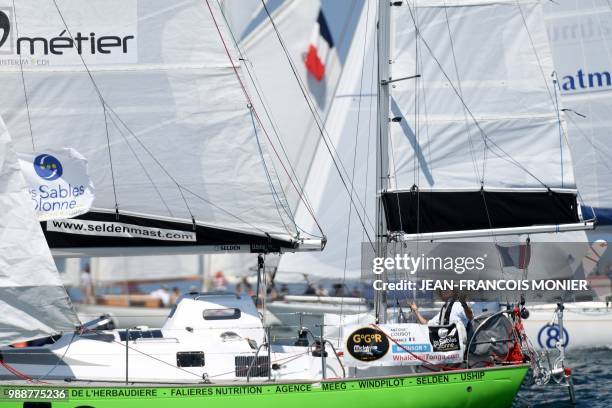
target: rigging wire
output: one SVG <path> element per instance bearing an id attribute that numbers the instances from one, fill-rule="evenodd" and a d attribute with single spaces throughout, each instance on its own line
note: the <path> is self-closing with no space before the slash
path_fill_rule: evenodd
<path id="1" fill-rule="evenodd" d="M 105 131 L 107 143 L 107 147 L 112 183 L 114 200 L 115 204 L 115 208 L 117 215 L 119 211 L 117 198 L 115 178 L 115 175 L 113 163 L 111 151 L 111 146 L 109 133 L 108 129 L 108 125 L 107 112 L 106 105 L 103 99 L 101 101 L 103 109 L 104 118 L 105 126 Z"/>
<path id="2" fill-rule="evenodd" d="M 96 93 L 103 104 L 103 108 L 112 119 L 112 114 L 123 127 L 138 143 L 143 149 L 153 160 L 166 175 L 176 186 L 188 212 L 195 222 L 195 218 L 193 214 L 183 191 L 188 192 L 195 197 L 243 223 L 265 234 L 267 233 L 260 228 L 246 221 L 238 216 L 202 197 L 186 187 L 182 185 L 176 180 L 151 151 L 147 147 L 134 132 L 105 100 L 98 85 L 82 55 L 79 55 L 82 64 Z M 58 5 L 56 0 L 53 0 L 55 7 L 70 38 L 74 39 L 61 10 Z M 105 112 L 105 122 L 107 116 Z M 113 187 L 115 186 L 113 178 Z M 116 209 L 117 211 L 117 202 Z"/>
<path id="3" fill-rule="evenodd" d="M 438 66 L 440 70 L 447 80 L 462 104 L 466 126 L 471 157 L 477 181 L 481 186 L 481 195 L 488 224 L 490 229 L 493 229 L 493 224 L 484 189 L 486 164 L 486 152 L 488 147 L 487 140 L 488 136 L 484 132 L 464 101 L 460 78 L 450 23 L 448 15 L 448 7 L 445 0 L 444 5 L 445 21 L 451 47 L 451 53 L 455 70 L 455 74 L 457 78 L 458 88 L 456 88 L 450 78 L 434 54 L 420 31 L 416 14 L 417 6 L 412 6 L 416 9 L 413 11 L 409 2 L 406 3 L 414 25 L 415 33 L 415 43 L 420 39 L 427 50 Z M 477 127 L 483 135 L 484 146 L 482 175 L 480 174 L 476 157 L 472 148 L 473 146 L 466 113 L 469 113 Z M 420 205 L 418 196 L 419 192 L 417 188 L 417 233 L 418 233 L 420 214 L 419 215 Z M 501 254 L 498 253 L 497 259 L 503 278 L 504 272 L 501 258 Z M 497 246 L 497 237 L 491 232 L 490 237 Z M 417 242 L 417 253 L 418 251 L 418 240 Z"/>
<path id="4" fill-rule="evenodd" d="M 213 12 L 212 8 L 209 2 L 211 0 L 204 0 L 209 10 L 213 22 L 230 63 L 238 82 L 241 87 L 248 104 L 253 105 L 244 83 L 241 78 L 231 56 L 229 50 Z M 257 121 L 265 135 L 280 163 L 288 177 L 290 182 L 299 195 L 300 190 L 296 185 L 280 156 L 265 128 L 255 109 L 253 107 L 253 112 Z M 312 208 L 306 206 L 309 212 L 322 235 L 325 235 L 322 228 L 317 219 Z M 301 198 L 302 202 L 306 205 L 308 204 Z"/>
<path id="5" fill-rule="evenodd" d="M 187 201 L 184 195 L 183 191 L 184 187 L 177 181 L 143 142 L 136 135 L 127 125 L 119 115 L 115 112 L 113 108 L 105 103 L 104 105 L 108 111 L 114 115 L 119 123 L 127 130 L 130 134 L 140 145 L 158 166 L 175 185 L 177 188 L 181 197 L 192 220 L 195 218 Z M 231 215 L 228 211 L 227 213 Z"/>
<path id="6" fill-rule="evenodd" d="M 516 4 L 522 19 L 523 25 L 528 36 L 532 50 L 534 54 L 544 83 L 552 103 L 555 108 L 555 111 L 557 118 L 559 133 L 560 164 L 561 174 L 561 186 L 564 187 L 564 177 L 563 154 L 563 139 L 567 140 L 567 136 L 562 125 L 561 113 L 557 96 L 557 90 L 556 86 L 557 82 L 556 75 L 553 71 L 553 84 L 554 96 L 550 89 L 550 87 L 546 75 L 538 54 L 522 8 L 519 0 L 516 0 Z"/>
<path id="7" fill-rule="evenodd" d="M 468 136 L 468 141 L 470 153 L 474 167 L 474 170 L 481 185 L 484 184 L 485 164 L 486 160 L 483 160 L 482 177 L 480 173 L 477 160 L 469 124 L 469 121 L 465 106 L 462 105 L 463 114 L 464 114 L 465 129 Z M 448 13 L 448 8 L 446 0 L 444 0 L 444 6 L 445 18 L 450 44 L 451 52 L 455 73 L 457 80 L 457 85 L 459 93 L 463 98 L 463 93 L 461 83 L 454 44 Z M 482 152 L 486 155 L 486 147 Z"/>
<path id="8" fill-rule="evenodd" d="M 375 115 L 376 111 L 373 107 L 374 100 L 375 100 L 374 96 L 377 92 L 376 75 L 377 70 L 372 68 L 370 79 L 370 91 L 368 95 L 370 94 L 368 112 L 369 112 L 368 119 L 367 145 L 366 162 L 363 202 L 366 203 L 366 207 L 363 208 L 365 217 L 367 209 L 368 186 L 371 185 L 370 168 L 370 159 L 371 145 L 374 140 L 375 143 L 375 137 L 372 137 L 372 117 Z M 372 67 L 376 66 L 376 57 L 377 53 L 375 45 L 371 46 L 372 54 L 370 57 L 372 62 Z M 362 241 L 365 241 L 365 231 L 362 231 Z M 378 10 L 375 11 L 375 20 L 377 22 Z"/>
<path id="9" fill-rule="evenodd" d="M 78 53 L 80 59 L 93 85 L 94 89 L 98 96 L 103 108 L 107 143 L 113 189 L 115 205 L 115 210 L 118 215 L 118 207 L 115 178 L 111 153 L 110 139 L 108 131 L 108 122 L 107 117 L 106 102 L 85 61 L 81 53 Z M 56 0 L 52 0 L 61 20 L 70 38 L 74 41 L 74 37 L 71 32 L 64 17 L 64 16 L 59 7 Z"/>
<path id="10" fill-rule="evenodd" d="M 110 119 L 112 123 L 118 131 L 121 136 L 122 136 L 128 147 L 136 159 L 154 189 L 171 217 L 174 216 L 163 196 L 147 170 L 138 154 L 135 151 L 128 139 L 123 132 L 115 120 L 111 115 Z"/>
<path id="11" fill-rule="evenodd" d="M 463 104 L 471 119 L 479 131 L 485 143 L 486 148 L 490 150 L 495 155 L 501 159 L 510 163 L 522 170 L 545 188 L 549 189 L 548 185 L 506 151 L 493 140 L 489 136 L 484 130 L 464 99 L 457 90 L 457 88 L 443 67 L 441 63 L 434 53 L 432 49 L 421 33 L 417 26 L 416 33 L 417 37 L 421 38 L 423 44 L 447 81 L 449 85 L 462 104 Z M 412 21 L 416 24 L 415 16 L 409 3 L 407 3 L 408 8 Z M 496 151 L 489 146 L 489 144 L 495 147 L 499 151 Z"/>
<path id="12" fill-rule="evenodd" d="M 260 89 L 261 85 L 255 71 L 252 63 L 249 59 L 245 52 L 239 44 L 233 32 L 230 28 L 229 22 L 224 12 L 221 4 L 217 0 L 217 4 L 223 17 L 235 47 L 238 52 L 241 61 L 245 62 L 244 66 L 255 91 L 257 98 L 261 104 L 266 118 L 271 127 L 277 142 L 290 170 L 300 189 L 299 195 L 302 195 L 308 206 L 313 207 L 308 198 L 293 165 L 290 160 L 285 146 L 279 132 L 276 122 L 268 108 L 265 96 Z M 312 234 L 299 226 L 292 214 L 291 219 L 295 226 L 300 232 L 313 237 L 323 239 L 322 235 Z M 276 180 L 282 185 L 282 184 L 275 169 Z M 285 202 L 288 202 L 283 189 L 281 187 L 281 192 L 285 198 Z M 276 168 L 273 161 L 272 163 L 273 168 Z"/>
<path id="13" fill-rule="evenodd" d="M 259 137 L 255 120 L 253 113 L 253 109 L 252 106 L 249 110 L 253 127 L 254 132 L 257 143 L 258 149 L 266 177 L 274 198 L 274 202 L 278 213 L 281 220 L 287 232 L 290 233 L 290 230 L 285 223 L 283 215 L 279 206 L 283 209 L 285 213 L 292 222 L 296 226 L 291 213 L 290 213 L 285 205 L 280 201 L 281 199 L 277 192 L 275 187 L 265 160 L 264 155 Z"/>
<path id="14" fill-rule="evenodd" d="M 23 90 L 24 96 L 24 101 L 26 106 L 26 110 L 28 122 L 30 136 L 32 145 L 32 150 L 35 151 L 35 145 L 32 127 L 31 117 L 30 110 L 29 101 L 23 67 L 23 60 L 20 55 L 18 55 L 19 61 L 20 73 Z M 15 4 L 15 0 L 12 0 L 12 4 L 15 24 L 15 33 L 17 38 L 19 38 L 19 31 L 17 14 Z"/>
<path id="15" fill-rule="evenodd" d="M 270 12 L 264 0 L 262 0 L 263 6 L 284 52 L 288 60 L 294 76 L 298 83 L 302 94 L 305 99 L 310 110 L 314 118 L 321 137 L 336 169 L 344 188 L 350 196 L 350 190 L 345 178 L 348 174 L 333 144 L 327 140 L 325 127 L 320 123 L 321 119 L 313 105 L 313 103 L 305 89 L 303 82 L 298 73 L 294 63 Z M 373 242 L 365 226 L 365 220 L 372 224 L 364 210 L 365 218 L 357 211 L 358 218 L 367 236 L 369 243 L 374 247 Z M 360 204 L 361 208 L 365 208 L 357 195 L 356 200 Z M 357 205 L 351 196 L 351 204 L 356 207 Z"/>
<path id="16" fill-rule="evenodd" d="M 365 23 L 365 28 L 363 48 L 363 53 L 360 77 L 356 126 L 351 177 L 351 189 L 349 195 L 349 200 L 352 200 L 353 192 L 355 191 L 354 186 L 356 164 L 358 147 L 361 113 L 361 107 L 363 88 L 363 84 L 366 56 L 367 52 L 366 50 L 368 42 L 369 15 L 370 0 L 367 0 L 365 7 L 366 18 Z M 351 231 L 351 221 L 353 208 L 350 204 L 349 208 L 348 219 L 345 243 L 345 247 L 343 271 L 343 285 L 346 285 L 346 278 L 348 254 Z M 342 297 L 340 311 L 340 315 L 343 315 L 344 297 Z"/>

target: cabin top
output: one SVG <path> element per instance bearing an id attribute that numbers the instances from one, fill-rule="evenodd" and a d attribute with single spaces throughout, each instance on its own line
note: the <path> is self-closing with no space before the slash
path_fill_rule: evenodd
<path id="1" fill-rule="evenodd" d="M 171 311 L 161 330 L 168 331 L 180 331 L 185 330 L 196 333 L 202 329 L 204 334 L 211 331 L 232 332 L 244 338 L 254 339 L 259 344 L 264 341 L 264 331 L 262 321 L 253 301 L 250 297 L 224 292 L 203 293 L 198 291 L 181 296 Z"/>

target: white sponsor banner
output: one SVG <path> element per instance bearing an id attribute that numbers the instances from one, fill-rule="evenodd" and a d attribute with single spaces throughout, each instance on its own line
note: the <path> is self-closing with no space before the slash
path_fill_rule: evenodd
<path id="1" fill-rule="evenodd" d="M 47 231 L 59 232 L 84 235 L 107 236 L 126 238 L 141 238 L 167 241 L 196 242 L 196 233 L 191 231 L 164 229 L 116 222 L 81 220 L 62 220 L 60 221 L 51 221 L 47 222 Z"/>
<path id="2" fill-rule="evenodd" d="M 93 184 L 87 173 L 87 160 L 74 149 L 67 148 L 60 150 L 51 150 L 42 152 L 18 154 L 20 165 L 26 181 L 28 192 L 40 221 L 70 218 L 89 212 L 95 196 Z"/>
<path id="3" fill-rule="evenodd" d="M 343 342 L 345 347 L 344 362 L 346 366 L 364 368 L 374 366 L 413 365 L 432 364 L 449 364 L 462 362 L 464 353 L 465 330 L 461 324 L 453 324 L 446 326 L 430 326 L 411 323 L 404 323 L 400 324 L 360 325 L 345 326 L 344 331 L 345 336 Z"/>

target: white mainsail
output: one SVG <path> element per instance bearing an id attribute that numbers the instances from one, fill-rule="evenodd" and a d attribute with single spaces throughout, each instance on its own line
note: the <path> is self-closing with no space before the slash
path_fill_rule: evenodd
<path id="1" fill-rule="evenodd" d="M 390 189 L 397 191 L 418 185 L 421 191 L 479 191 L 483 177 L 485 187 L 502 191 L 537 192 L 546 191 L 540 181 L 555 191 L 567 192 L 570 196 L 569 205 L 575 204 L 575 189 L 571 159 L 565 136 L 563 116 L 557 115 L 552 78 L 553 67 L 540 6 L 534 2 L 496 1 L 417 2 L 417 7 L 391 7 L 395 29 L 393 35 L 392 78 L 397 79 L 419 74 L 421 78 L 391 82 L 391 118 L 398 118 L 390 123 L 391 131 L 389 154 Z M 367 249 L 367 237 L 353 210 L 350 233 L 347 226 L 350 203 L 327 155 L 323 155 L 329 162 L 313 167 L 306 188 L 323 185 L 330 194 L 310 195 L 322 225 L 329 233 L 330 242 L 324 252 L 283 257 L 279 266 L 279 280 L 284 272 L 308 273 L 321 278 L 359 278 L 361 270 L 361 251 Z M 340 108 L 343 94 L 353 95 L 352 107 L 343 110 L 357 110 L 359 92 L 363 92 L 359 117 L 362 123 L 361 137 L 374 137 L 366 125 L 375 106 L 370 104 L 367 92 L 376 88 L 375 79 L 369 79 L 375 59 L 365 57 L 362 44 L 354 44 L 354 58 L 347 67 L 363 62 L 369 65 L 361 85 L 359 71 L 345 69 L 342 84 L 352 71 L 353 79 L 340 87 L 332 109 Z M 375 187 L 364 185 L 364 168 L 370 170 L 369 180 L 373 180 L 373 157 L 367 157 L 366 143 L 361 143 L 353 164 L 356 115 L 334 114 L 345 127 L 329 128 L 344 162 L 356 166 L 354 184 L 361 197 L 365 188 L 372 197 Z M 584 233 L 579 231 L 553 234 L 535 234 L 530 237 L 535 242 L 567 242 L 577 259 L 581 259 L 582 249 L 576 250 L 570 243 L 586 241 Z M 532 262 L 544 276 L 557 276 L 535 255 Z M 414 13 L 423 38 L 431 48 L 432 54 L 425 48 L 423 39 L 417 38 L 410 11 Z M 486 155 L 483 140 L 476 121 L 490 139 L 490 151 Z M 524 242 L 526 236 L 499 236 L 500 241 Z M 375 219 L 373 204 L 366 199 L 367 210 L 364 218 Z M 453 209 L 457 216 L 463 216 L 471 210 L 457 207 Z M 419 42 L 419 63 L 415 64 L 415 41 Z M 482 156 L 486 156 L 485 176 L 476 174 L 485 161 Z M 464 104 L 452 89 L 460 86 Z M 523 211 L 531 211 L 530 202 L 526 199 Z M 372 30 L 368 41 L 373 42 L 376 33 Z M 418 106 L 415 117 L 415 93 Z M 369 45 L 367 56 L 375 45 Z M 368 152 L 374 156 L 374 146 Z M 428 216 L 424 210 L 419 216 Z"/>
<path id="2" fill-rule="evenodd" d="M 419 74 L 419 79 L 398 80 L 389 85 L 391 94 L 390 113 L 394 120 L 390 125 L 389 192 L 384 196 L 389 230 L 411 233 L 514 227 L 547 224 L 577 223 L 579 219 L 572 165 L 566 138 L 565 125 L 551 77 L 554 68 L 539 1 L 500 1 L 424 1 L 392 8 L 392 77 L 398 79 Z"/>
<path id="3" fill-rule="evenodd" d="M 258 106 L 258 111 L 269 113 L 283 145 L 287 160 L 299 182 L 304 182 L 310 168 L 320 168 L 319 159 L 329 157 L 322 149 L 313 156 L 321 138 L 312 113 L 308 107 L 267 15 L 259 0 L 226 0 L 221 3 L 224 15 L 246 61 L 244 68 L 249 71 L 245 77 L 256 82 L 257 90 L 253 86 L 251 94 L 261 96 L 267 106 Z M 329 2 L 310 1 L 306 2 L 284 2 L 267 5 L 297 70 L 316 111 L 324 122 L 333 121 L 336 115 L 329 115 L 334 96 L 354 33 L 357 17 L 361 14 L 362 5 L 358 3 L 355 8 L 347 9 Z M 160 279 L 166 279 L 190 277 L 197 274 L 199 264 L 198 257 L 193 255 L 165 255 L 161 257 L 151 256 L 135 258 L 93 258 L 91 266 L 94 280 L 100 283 L 127 280 L 151 280 L 151 270 Z M 318 13 L 325 13 L 335 45 L 327 60 L 325 76 L 321 81 L 314 80 L 305 68 L 303 59 Z M 213 274 L 220 270 L 227 276 L 241 276 L 253 274 L 252 268 L 256 262 L 256 256 L 249 254 L 206 254 L 204 262 L 206 273 Z M 297 193 L 283 175 L 278 173 L 291 208 L 295 208 L 299 201 Z M 306 231 L 320 233 L 309 214 L 298 215 L 297 224 Z M 309 199 L 319 192 L 315 188 L 306 188 Z M 326 247 L 327 254 L 337 246 Z M 267 114 L 261 119 L 268 120 Z M 349 64 L 355 70 L 360 69 Z"/>
<path id="4" fill-rule="evenodd" d="M 583 211 L 589 216 L 594 211 L 599 224 L 608 225 L 612 222 L 612 189 L 611 168 L 612 149 L 609 142 L 610 129 L 612 125 L 609 112 L 612 107 L 612 98 L 609 92 L 612 88 L 612 50 L 609 44 L 612 35 L 609 28 L 612 18 L 612 9 L 609 2 L 604 0 L 584 2 L 561 0 L 544 4 L 545 17 L 554 60 L 555 70 L 561 99 L 565 108 L 570 110 L 566 113 L 569 143 L 572 153 L 576 181 L 584 201 Z"/>
<path id="5" fill-rule="evenodd" d="M 0 274 L 0 313 L 3 317 L 0 323 L 0 346 L 51 335 L 64 331 L 74 330 L 79 322 L 61 281 L 30 200 L 26 192 L 26 185 L 8 130 L 0 118 L 0 149 L 1 153 L 0 190 L 0 200 L 3 211 L 0 217 L 0 229 L 2 233 L 2 248 L 0 256 L 2 266 Z"/>
<path id="6" fill-rule="evenodd" d="M 84 216 L 64 222 L 49 222 L 45 227 L 51 248 L 72 255 L 149 253 L 193 251 L 230 252 L 293 249 L 297 246 L 297 231 L 270 161 L 271 147 L 252 110 L 240 82 L 245 80 L 241 65 L 216 2 L 188 1 L 170 4 L 164 1 L 67 1 L 27 0 L 16 3 L 1 1 L 0 5 L 10 24 L 8 36 L 0 48 L 0 80 L 6 96 L 1 111 L 20 151 L 51 149 L 65 146 L 75 148 L 88 159 L 90 173 L 97 192 L 92 211 Z"/>

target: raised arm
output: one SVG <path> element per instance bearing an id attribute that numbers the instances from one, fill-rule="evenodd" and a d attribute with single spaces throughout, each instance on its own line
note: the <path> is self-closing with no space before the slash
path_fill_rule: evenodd
<path id="1" fill-rule="evenodd" d="M 422 324 L 426 325 L 428 324 L 428 320 L 423 317 L 420 313 L 416 304 L 416 303 L 413 302 L 410 306 L 411 309 L 414 313 L 419 323 Z"/>

